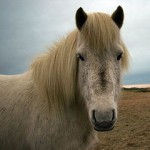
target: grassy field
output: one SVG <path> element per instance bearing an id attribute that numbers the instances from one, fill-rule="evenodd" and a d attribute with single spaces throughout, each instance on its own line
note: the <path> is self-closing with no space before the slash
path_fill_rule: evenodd
<path id="1" fill-rule="evenodd" d="M 122 94 L 121 100 L 119 102 L 119 110 L 118 121 L 115 127 L 112 131 L 106 132 L 101 132 L 99 133 L 100 145 L 98 149 L 101 150 L 150 150 L 150 92 L 146 91 L 129 90 L 125 90 Z"/>

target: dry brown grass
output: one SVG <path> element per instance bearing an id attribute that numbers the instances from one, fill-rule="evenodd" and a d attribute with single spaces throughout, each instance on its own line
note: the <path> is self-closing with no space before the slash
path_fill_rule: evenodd
<path id="1" fill-rule="evenodd" d="M 118 121 L 115 127 L 112 131 L 106 132 L 100 132 L 99 134 L 100 144 L 99 149 L 102 150 L 150 150 L 150 92 L 143 92 L 127 91 L 123 91 L 122 97 L 119 103 L 119 112 Z"/>

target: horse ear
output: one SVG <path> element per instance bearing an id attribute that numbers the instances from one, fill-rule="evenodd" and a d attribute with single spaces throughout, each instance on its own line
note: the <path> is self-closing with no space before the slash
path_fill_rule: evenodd
<path id="1" fill-rule="evenodd" d="M 124 18 L 124 14 L 123 10 L 121 6 L 118 6 L 118 7 L 114 13 L 113 13 L 111 17 L 112 19 L 116 24 L 119 28 L 120 29 L 122 27 Z"/>
<path id="2" fill-rule="evenodd" d="M 81 30 L 82 26 L 83 26 L 87 19 L 87 15 L 81 7 L 77 10 L 76 15 L 76 25 L 79 30 Z"/>

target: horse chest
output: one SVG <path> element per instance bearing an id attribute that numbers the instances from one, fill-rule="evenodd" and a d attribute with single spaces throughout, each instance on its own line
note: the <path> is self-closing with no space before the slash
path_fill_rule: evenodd
<path id="1" fill-rule="evenodd" d="M 87 147 L 89 143 L 88 144 L 89 140 L 89 139 L 91 135 L 90 131 L 82 128 L 77 125 L 76 126 L 73 122 L 73 124 L 70 124 L 57 130 L 56 132 L 58 132 L 58 130 L 61 130 L 58 135 L 57 135 L 55 140 L 53 141 L 55 146 L 56 144 L 54 143 L 57 141 L 59 141 L 59 144 L 57 144 L 58 147 L 56 148 L 59 150 L 59 149 L 62 150 L 62 149 L 67 150 L 86 150 Z"/>
<path id="2" fill-rule="evenodd" d="M 55 118 L 57 118 L 58 117 L 53 117 L 56 119 L 51 119 L 48 121 L 44 123 L 43 121 L 44 120 L 39 118 L 39 119 L 38 123 L 34 127 L 34 129 L 30 138 L 34 140 L 31 144 L 32 149 L 37 149 L 44 150 L 42 149 L 49 150 L 86 150 L 89 145 L 91 141 L 91 139 L 92 129 L 88 127 L 90 126 L 85 127 L 85 124 L 83 124 L 79 121 L 75 119 L 73 118 L 75 117 L 68 117 L 63 119 L 63 121 Z"/>

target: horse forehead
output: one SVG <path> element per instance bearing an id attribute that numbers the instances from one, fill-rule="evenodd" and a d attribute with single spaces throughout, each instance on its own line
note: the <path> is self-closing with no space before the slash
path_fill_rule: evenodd
<path id="1" fill-rule="evenodd" d="M 113 58 L 113 52 L 114 54 L 113 50 L 97 50 L 91 49 L 90 48 L 89 53 L 91 53 L 91 59 L 92 59 L 97 62 L 103 64 L 101 65 L 105 65 L 111 62 Z"/>
<path id="2" fill-rule="evenodd" d="M 88 67 L 90 72 L 93 70 L 94 73 L 98 75 L 101 75 L 103 77 L 108 76 L 106 75 L 110 75 L 111 70 L 113 70 L 115 65 L 115 63 L 113 59 L 113 58 L 110 57 L 105 55 L 104 56 L 102 55 L 94 55 L 90 57 L 86 60 L 88 60 L 87 67 Z"/>

